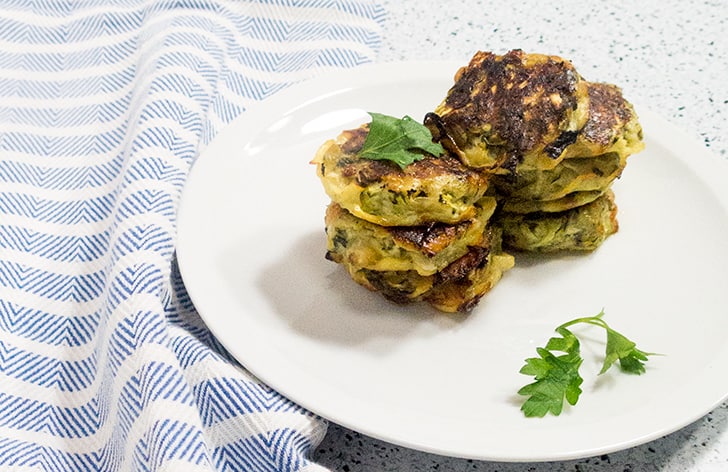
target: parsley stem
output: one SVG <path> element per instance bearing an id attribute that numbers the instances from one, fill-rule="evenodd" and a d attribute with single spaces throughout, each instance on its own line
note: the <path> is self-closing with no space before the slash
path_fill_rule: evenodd
<path id="1" fill-rule="evenodd" d="M 557 328 L 567 328 L 576 324 L 583 323 L 599 326 L 605 329 L 609 329 L 608 325 L 602 318 L 604 312 L 603 310 L 598 314 L 593 316 L 583 317 L 577 318 L 569 321 L 561 325 Z"/>

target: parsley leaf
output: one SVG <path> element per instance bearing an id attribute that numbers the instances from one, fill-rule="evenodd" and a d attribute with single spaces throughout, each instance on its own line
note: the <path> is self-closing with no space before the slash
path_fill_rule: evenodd
<path id="1" fill-rule="evenodd" d="M 580 354 L 580 344 L 577 338 L 567 328 L 556 328 L 561 338 L 553 337 L 548 342 L 546 348 L 536 348 L 540 357 L 526 359 L 526 364 L 521 368 L 520 373 L 535 376 L 536 381 L 521 388 L 517 393 L 529 396 L 520 409 L 529 417 L 535 416 L 542 417 L 550 412 L 555 415 L 559 415 L 562 411 L 564 399 L 571 405 L 575 405 L 582 391 L 580 387 L 583 381 L 578 371 L 582 361 Z M 551 351 L 559 351 L 565 353 L 557 356 Z"/>
<path id="2" fill-rule="evenodd" d="M 403 169 L 408 165 L 416 161 L 423 159 L 425 154 L 430 154 L 436 157 L 444 153 L 443 147 L 438 143 L 434 143 L 432 135 L 428 128 L 407 116 L 400 119 L 387 115 L 369 112 L 372 120 L 369 126 L 369 132 L 358 157 L 376 160 L 388 160 L 393 162 Z"/>
<path id="3" fill-rule="evenodd" d="M 604 311 L 595 316 L 578 318 L 562 324 L 554 330 L 562 337 L 551 337 L 544 348 L 537 348 L 538 358 L 527 358 L 519 373 L 536 377 L 534 382 L 523 387 L 517 393 L 528 397 L 520 407 L 526 417 L 542 417 L 549 413 L 557 416 L 562 412 L 564 399 L 572 406 L 576 404 L 582 392 L 580 386 L 583 380 L 578 371 L 582 363 L 579 339 L 567 328 L 576 324 L 583 323 L 598 326 L 605 330 L 607 338 L 605 356 L 599 375 L 605 373 L 617 360 L 623 372 L 637 374 L 645 373 L 644 362 L 648 361 L 648 356 L 657 354 L 642 351 L 636 348 L 636 344 L 620 333 L 610 327 L 603 319 Z M 557 351 L 565 354 L 556 355 Z"/>
<path id="4" fill-rule="evenodd" d="M 606 356 L 600 374 L 606 372 L 614 362 L 618 360 L 622 371 L 637 374 L 641 374 L 645 372 L 645 368 L 643 362 L 647 360 L 648 353 L 636 349 L 636 344 L 621 334 L 606 326 L 607 334 Z"/>

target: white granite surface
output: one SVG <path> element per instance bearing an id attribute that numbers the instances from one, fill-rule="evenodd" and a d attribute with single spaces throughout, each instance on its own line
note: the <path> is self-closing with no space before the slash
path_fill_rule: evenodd
<path id="1" fill-rule="evenodd" d="M 380 0 L 388 13 L 379 61 L 426 60 L 467 60 L 478 49 L 501 53 L 514 48 L 563 56 L 571 60 L 582 75 L 589 80 L 611 82 L 621 86 L 626 97 L 638 107 L 647 107 L 687 131 L 713 151 L 717 159 L 728 159 L 728 4 L 727 0 L 607 1 L 563 0 L 558 2 L 470 0 L 451 2 L 424 0 Z M 337 471 L 386 472 L 444 471 L 453 472 L 476 471 L 483 472 L 648 471 L 728 471 L 728 404 L 724 403 L 691 425 L 660 439 L 627 450 L 587 459 L 548 463 L 501 463 L 451 458 L 416 451 L 372 439 L 332 423 L 327 435 L 313 457 L 320 463 Z"/>

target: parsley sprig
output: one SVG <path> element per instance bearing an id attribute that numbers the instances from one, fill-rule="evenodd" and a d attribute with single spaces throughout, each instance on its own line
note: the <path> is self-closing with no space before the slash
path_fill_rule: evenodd
<path id="1" fill-rule="evenodd" d="M 588 324 L 604 328 L 607 337 L 605 357 L 599 375 L 608 371 L 612 365 L 618 362 L 621 371 L 638 375 L 645 372 L 644 364 L 650 355 L 657 355 L 637 349 L 635 343 L 609 326 L 603 319 L 604 310 L 594 316 L 576 318 L 559 326 L 555 330 L 558 335 L 549 339 L 545 347 L 537 348 L 538 357 L 528 358 L 519 373 L 535 377 L 535 381 L 521 388 L 517 393 L 528 397 L 520 407 L 526 417 L 542 417 L 549 413 L 558 416 L 562 411 L 565 399 L 572 406 L 576 404 L 582 392 L 581 386 L 583 379 L 579 372 L 583 359 L 580 353 L 580 342 L 576 335 L 568 328 L 577 324 Z"/>
<path id="2" fill-rule="evenodd" d="M 372 119 L 369 127 L 369 131 L 363 146 L 358 155 L 362 158 L 377 160 L 388 160 L 393 162 L 403 169 L 408 165 L 424 158 L 425 154 L 430 154 L 437 157 L 444 153 L 443 147 L 438 143 L 433 142 L 433 137 L 428 128 L 406 115 L 401 119 L 391 116 L 372 112 L 368 112 Z"/>

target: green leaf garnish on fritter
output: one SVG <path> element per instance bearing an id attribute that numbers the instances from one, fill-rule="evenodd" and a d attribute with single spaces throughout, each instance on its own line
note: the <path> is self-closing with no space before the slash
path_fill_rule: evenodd
<path id="1" fill-rule="evenodd" d="M 607 339 L 605 357 L 599 375 L 606 372 L 618 360 L 621 371 L 638 375 L 645 372 L 644 362 L 648 361 L 648 356 L 656 354 L 642 351 L 636 348 L 636 344 L 620 333 L 611 328 L 603 319 L 604 312 L 600 311 L 599 315 L 574 319 L 559 326 L 555 330 L 561 337 L 551 337 L 545 348 L 537 348 L 538 357 L 528 358 L 519 373 L 535 377 L 535 381 L 521 388 L 517 393 L 528 397 L 520 407 L 526 417 L 542 417 L 549 413 L 557 416 L 562 412 L 564 399 L 572 406 L 576 404 L 582 392 L 580 386 L 583 380 L 578 372 L 583 360 L 580 354 L 580 342 L 568 327 L 581 323 L 602 327 L 606 332 Z"/>
<path id="2" fill-rule="evenodd" d="M 401 119 L 387 115 L 369 112 L 372 119 L 369 125 L 369 132 L 358 157 L 376 160 L 388 160 L 393 162 L 403 169 L 414 162 L 423 159 L 428 154 L 437 157 L 444 153 L 443 147 L 438 143 L 434 143 L 432 135 L 428 128 L 406 115 Z"/>

